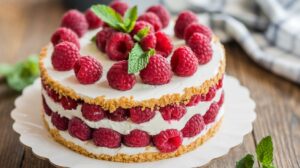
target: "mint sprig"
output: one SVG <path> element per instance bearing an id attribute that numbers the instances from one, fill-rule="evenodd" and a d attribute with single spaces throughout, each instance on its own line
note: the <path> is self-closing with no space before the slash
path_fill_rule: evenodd
<path id="1" fill-rule="evenodd" d="M 29 57 L 25 60 L 18 63 L 14 65 L 2 64 L 0 64 L 0 75 L 5 77 L 8 84 L 11 88 L 17 91 L 21 91 L 27 86 L 33 83 L 34 80 L 39 76 L 38 57 L 35 55 Z"/>
<path id="2" fill-rule="evenodd" d="M 138 16 L 138 11 L 137 6 L 134 6 L 134 7 L 127 10 L 124 16 L 124 18 L 122 18 L 122 16 L 113 9 L 111 7 L 104 5 L 93 5 L 91 8 L 92 11 L 106 23 L 111 27 L 116 30 L 121 31 L 127 33 L 131 32 L 134 27 L 136 21 Z"/>
<path id="3" fill-rule="evenodd" d="M 267 136 L 261 140 L 257 146 L 256 151 L 256 155 L 257 159 L 262 166 L 264 168 L 275 168 L 275 167 L 272 162 L 273 162 L 273 145 L 271 136 Z M 253 168 L 254 162 L 254 156 L 250 154 L 246 155 L 246 156 L 236 163 L 236 168 Z"/>
<path id="4" fill-rule="evenodd" d="M 145 37 L 149 34 L 150 30 L 150 27 L 146 26 L 148 27 L 143 28 L 140 30 L 139 30 L 137 34 L 135 34 L 133 38 L 138 42 L 139 42 Z"/>
<path id="5" fill-rule="evenodd" d="M 153 55 L 155 54 L 155 50 L 153 49 L 148 50 L 150 51 L 144 52 L 143 50 L 139 44 L 137 42 L 129 54 L 128 65 L 128 73 L 131 74 L 136 73 L 140 71 L 146 67 L 149 61 L 149 58 Z"/>

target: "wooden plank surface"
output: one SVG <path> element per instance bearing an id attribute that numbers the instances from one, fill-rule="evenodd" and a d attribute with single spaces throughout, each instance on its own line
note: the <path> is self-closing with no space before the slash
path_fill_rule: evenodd
<path id="1" fill-rule="evenodd" d="M 300 167 L 300 87 L 295 84 L 275 75 L 260 67 L 251 60 L 249 58 L 236 43 L 226 44 L 227 55 L 227 73 L 236 77 L 240 80 L 242 84 L 249 88 L 252 98 L 257 102 L 257 119 L 254 124 L 254 129 L 252 133 L 245 136 L 244 143 L 234 148 L 226 155 L 220 158 L 214 160 L 204 167 L 214 168 L 227 167 L 234 167 L 236 161 L 242 157 L 247 153 L 254 153 L 257 142 L 264 136 L 269 135 L 273 136 L 275 151 L 275 165 L 280 168 L 287 168 Z M 0 62 L 14 63 L 32 53 L 38 53 L 41 47 L 49 42 L 49 39 L 53 31 L 58 27 L 60 18 L 64 10 L 59 0 L 28 0 L 24 1 L 18 0 L 2 0 L 0 3 L 0 37 L 1 41 L 0 50 Z M 18 139 L 19 136 L 12 129 L 12 125 L 13 121 L 10 117 L 10 112 L 14 106 L 13 102 L 19 94 L 11 90 L 5 85 L 5 81 L 0 79 L 0 136 L 0 167 L 7 167 L 11 168 L 20 167 L 32 168 L 49 167 L 55 167 L 46 160 L 36 157 L 31 151 L 31 149 L 23 147 Z"/>

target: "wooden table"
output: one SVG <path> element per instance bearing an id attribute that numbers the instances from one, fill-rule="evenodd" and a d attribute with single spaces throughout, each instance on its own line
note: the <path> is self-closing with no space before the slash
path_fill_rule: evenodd
<path id="1" fill-rule="evenodd" d="M 300 87 L 297 85 L 271 73 L 254 63 L 236 43 L 226 44 L 227 56 L 227 74 L 237 77 L 244 86 L 248 87 L 251 92 L 251 97 L 257 102 L 257 118 L 254 124 L 254 129 L 252 133 L 245 136 L 243 144 L 232 149 L 227 155 L 210 162 L 206 167 L 216 168 L 225 167 L 234 167 L 236 161 L 242 157 L 247 153 L 255 153 L 255 147 L 262 137 L 269 135 L 273 137 L 275 149 L 275 164 L 279 168 L 287 168 L 300 167 Z M 41 47 L 49 42 L 50 36 L 59 25 L 60 19 L 65 10 L 62 6 L 61 2 L 57 0 L 2 0 L 0 3 L 0 62 L 14 63 L 32 53 L 38 53 Z M 19 135 L 12 130 L 13 121 L 10 117 L 10 113 L 14 106 L 14 101 L 20 94 L 10 90 L 3 79 L 0 82 L 0 167 L 6 168 L 25 167 L 35 168 L 48 167 L 55 167 L 49 161 L 40 159 L 33 154 L 31 150 L 23 146 L 19 141 Z"/>

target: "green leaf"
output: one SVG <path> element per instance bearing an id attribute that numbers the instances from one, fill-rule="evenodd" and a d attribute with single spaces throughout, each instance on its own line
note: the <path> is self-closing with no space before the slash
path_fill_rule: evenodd
<path id="1" fill-rule="evenodd" d="M 9 75 L 12 71 L 13 73 L 14 68 L 10 65 L 6 64 L 0 64 L 0 75 L 6 76 Z"/>
<path id="2" fill-rule="evenodd" d="M 155 54 L 155 53 L 154 49 L 150 49 L 148 52 L 144 52 L 140 45 L 137 42 L 129 54 L 128 65 L 128 73 L 131 74 L 136 73 L 143 69 L 147 66 L 150 57 Z"/>
<path id="3" fill-rule="evenodd" d="M 96 35 L 92 37 L 91 42 L 96 43 L 97 35 Z"/>
<path id="4" fill-rule="evenodd" d="M 268 137 L 263 138 L 258 145 L 256 149 L 257 158 L 260 163 L 265 167 L 272 166 L 273 158 L 273 145 L 271 136 L 266 136 Z"/>
<path id="5" fill-rule="evenodd" d="M 115 10 L 108 6 L 104 5 L 93 5 L 91 8 L 92 11 L 106 23 L 111 27 L 117 30 L 122 30 L 124 31 L 122 27 L 119 26 L 124 23 L 123 22 L 121 15 L 115 11 Z"/>
<path id="6" fill-rule="evenodd" d="M 135 39 L 138 43 L 139 42 L 145 37 L 149 34 L 150 30 L 150 26 L 149 28 L 148 26 L 140 30 L 139 31 L 135 36 L 134 34 L 134 41 Z"/>
<path id="7" fill-rule="evenodd" d="M 246 156 L 236 163 L 236 168 L 253 168 L 254 162 L 254 156 L 250 154 L 247 154 Z"/>
<path id="8" fill-rule="evenodd" d="M 132 31 L 135 25 L 136 21 L 138 17 L 138 11 L 137 6 L 134 6 L 134 7 L 127 10 L 124 16 L 124 17 L 123 21 L 126 28 L 126 32 L 128 33 Z"/>

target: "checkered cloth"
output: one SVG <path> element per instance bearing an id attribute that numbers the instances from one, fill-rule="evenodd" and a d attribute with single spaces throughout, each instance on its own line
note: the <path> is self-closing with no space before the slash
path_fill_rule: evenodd
<path id="1" fill-rule="evenodd" d="M 233 39 L 238 42 L 253 60 L 262 66 L 277 74 L 300 84 L 300 0 L 175 0 L 162 0 L 165 5 L 173 12 L 176 13 L 184 9 L 189 9 L 199 13 L 199 16 L 202 23 L 210 26 L 223 41 Z M 205 12 L 207 14 L 200 14 Z"/>

